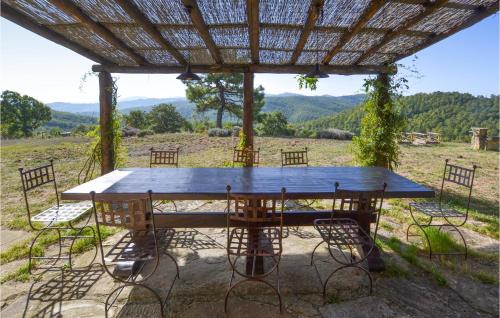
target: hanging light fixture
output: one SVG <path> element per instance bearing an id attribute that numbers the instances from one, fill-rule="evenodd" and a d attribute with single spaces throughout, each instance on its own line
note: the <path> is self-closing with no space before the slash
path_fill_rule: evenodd
<path id="1" fill-rule="evenodd" d="M 177 77 L 177 79 L 185 81 L 198 81 L 202 79 L 196 74 L 192 72 L 190 63 L 191 61 L 191 54 L 190 50 L 191 40 L 191 30 L 189 27 L 188 32 L 188 61 L 186 68 L 186 70 Z M 186 9 L 189 16 L 191 15 L 191 9 L 192 9 L 189 5 Z"/>
<path id="2" fill-rule="evenodd" d="M 319 32 L 316 28 L 315 32 L 315 36 L 316 56 L 316 63 L 313 69 L 304 76 L 307 78 L 316 78 L 314 79 L 323 78 L 328 78 L 329 76 L 328 74 L 322 71 L 321 71 L 320 67 L 319 58 L 319 39 L 318 34 Z M 316 8 L 319 22 L 321 23 L 323 15 L 323 12 L 319 4 Z"/>

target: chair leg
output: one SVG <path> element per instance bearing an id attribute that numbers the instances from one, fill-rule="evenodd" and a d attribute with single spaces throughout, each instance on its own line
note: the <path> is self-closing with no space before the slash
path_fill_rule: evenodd
<path id="1" fill-rule="evenodd" d="M 176 273 L 177 273 L 176 277 L 179 278 L 180 278 L 180 272 L 177 261 L 175 259 L 171 254 L 165 251 L 165 255 L 169 257 L 174 263 L 176 267 Z"/>
<path id="2" fill-rule="evenodd" d="M 87 268 L 87 272 L 92 266 L 97 256 L 98 250 L 98 244 L 95 230 L 90 226 L 85 226 L 79 229 L 78 228 L 78 233 L 73 237 L 71 245 L 70 245 L 68 253 L 69 257 L 69 267 L 71 271 L 77 270 L 73 267 L 72 259 L 73 261 L 72 254 L 73 246 L 78 239 L 92 238 L 94 243 L 94 247 L 95 252 L 93 257 L 88 266 L 83 266 Z M 82 234 L 86 228 L 87 230 L 87 228 L 91 230 L 92 234 L 92 236 L 82 235 Z"/>
<path id="3" fill-rule="evenodd" d="M 330 274 L 323 284 L 323 297 L 326 298 L 326 291 L 327 285 L 332 276 L 336 273 L 344 269 L 349 268 L 356 268 L 360 269 L 365 273 L 369 280 L 369 295 L 372 295 L 373 289 L 373 280 L 371 274 L 368 270 L 361 266 L 356 264 L 357 265 L 343 265 L 337 268 L 333 271 Z"/>
<path id="4" fill-rule="evenodd" d="M 52 228 L 48 227 L 50 228 L 44 228 L 40 230 L 31 243 L 29 251 L 29 255 L 28 271 L 30 275 L 34 275 L 32 271 L 34 263 L 34 259 L 54 259 L 54 261 L 52 265 L 56 264 L 61 258 L 62 252 L 62 236 L 59 228 Z M 55 257 L 33 256 L 33 249 L 36 242 L 41 236 L 44 233 L 53 230 L 57 232 L 58 236 L 58 240 L 57 240 L 59 248 L 58 253 L 59 254 Z M 49 266 L 45 269 L 48 270 L 52 268 L 53 267 Z"/>
<path id="5" fill-rule="evenodd" d="M 446 224 L 439 225 L 439 227 L 438 231 L 441 231 L 441 229 L 447 227 L 451 227 L 452 229 L 452 231 L 456 231 L 459 235 L 463 243 L 464 247 L 464 252 L 463 254 L 465 259 L 467 259 L 468 255 L 468 247 L 464 235 L 463 237 L 463 233 L 459 230 L 459 227 L 450 223 Z M 456 254 L 460 255 L 463 253 L 457 253 Z M 435 254 L 437 254 L 436 252 Z"/>
<path id="6" fill-rule="evenodd" d="M 164 304 L 161 299 L 159 295 L 155 290 L 148 286 L 142 284 L 134 283 L 128 283 L 130 284 L 125 284 L 116 288 L 111 292 L 110 293 L 106 299 L 105 304 L 105 317 L 108 318 L 108 314 L 109 310 L 112 305 L 113 304 L 109 305 L 109 301 L 112 295 L 118 291 L 119 289 L 120 291 L 127 287 L 139 287 L 144 288 L 150 291 L 154 296 L 160 305 L 161 317 L 165 317 L 164 308 Z M 116 301 L 116 297 L 113 302 Z"/>
<path id="7" fill-rule="evenodd" d="M 312 254 L 311 255 L 310 266 L 314 265 L 313 264 L 314 259 L 314 255 L 316 250 L 321 244 L 325 243 L 325 241 L 322 241 L 318 243 L 313 250 Z"/>
<path id="8" fill-rule="evenodd" d="M 282 299 L 280 289 L 280 283 L 279 264 L 276 268 L 277 276 L 277 287 L 274 286 L 270 283 L 264 279 L 259 279 L 245 278 L 240 281 L 236 282 L 234 285 L 232 284 L 234 280 L 235 276 L 235 271 L 233 267 L 228 289 L 225 296 L 224 303 L 224 310 L 227 315 L 228 300 L 231 293 L 236 287 L 245 282 L 253 281 L 256 282 L 260 282 L 270 287 L 276 294 L 278 296 L 279 306 L 280 313 L 282 313 Z"/>

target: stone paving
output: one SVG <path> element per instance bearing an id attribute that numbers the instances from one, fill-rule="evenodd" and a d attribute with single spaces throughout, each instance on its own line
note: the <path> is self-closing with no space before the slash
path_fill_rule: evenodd
<path id="1" fill-rule="evenodd" d="M 440 287 L 426 274 L 394 255 L 384 254 L 385 259 L 391 258 L 412 273 L 408 278 L 391 276 L 386 273 L 373 273 L 374 287 L 372 296 L 368 296 L 367 279 L 361 271 L 351 270 L 341 271 L 329 285 L 326 299 L 321 296 L 321 286 L 313 267 L 309 265 L 311 252 L 319 238 L 312 228 L 302 227 L 297 231 L 291 229 L 289 237 L 284 240 L 284 253 L 280 268 L 284 311 L 280 314 L 276 295 L 265 284 L 251 283 L 240 285 L 230 297 L 228 316 L 224 312 L 224 299 L 231 273 L 227 260 L 225 247 L 226 229 L 178 229 L 170 251 L 179 262 L 181 277 L 176 282 L 166 307 L 167 317 L 374 317 L 498 317 L 498 287 L 479 283 L 463 277 L 446 276 L 450 286 Z M 39 282 L 21 283 L 10 282 L 2 285 L 2 304 L 1 317 L 104 317 L 104 302 L 107 296 L 117 285 L 96 263 L 89 271 L 81 272 L 58 271 L 47 274 Z M 144 289 L 134 287 L 123 292 L 110 312 L 111 317 L 159 317 L 159 307 Z M 162 257 L 158 272 L 148 280 L 148 285 L 159 290 L 166 290 L 176 274 L 173 264 L 167 257 Z M 327 275 L 336 265 L 328 258 L 326 249 L 319 249 L 317 264 L 322 275 Z M 77 264 L 83 265 L 91 257 L 92 251 L 77 257 Z M 119 237 L 118 233 L 105 242 L 106 247 Z M 192 210 L 203 209 L 202 205 L 191 205 Z M 270 282 L 277 276 L 269 276 Z M 211 203 L 211 208 L 219 203 Z"/>

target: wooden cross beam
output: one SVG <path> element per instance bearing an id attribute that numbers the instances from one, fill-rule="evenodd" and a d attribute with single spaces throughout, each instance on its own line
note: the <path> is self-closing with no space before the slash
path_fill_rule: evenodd
<path id="1" fill-rule="evenodd" d="M 354 36 L 360 32 L 360 31 L 376 13 L 386 2 L 381 0 L 373 0 L 368 7 L 360 17 L 356 23 L 349 32 L 344 33 L 337 45 L 329 51 L 326 55 L 323 60 L 323 64 L 329 64 L 332 59 Z"/>
<path id="2" fill-rule="evenodd" d="M 2 3 L 1 10 L 0 9 L 1 16 L 47 39 L 74 51 L 91 60 L 100 63 L 108 65 L 115 65 L 113 62 L 74 42 L 71 41 L 54 31 L 38 23 L 5 3 Z"/>
<path id="3" fill-rule="evenodd" d="M 110 31 L 101 24 L 93 20 L 71 1 L 67 0 L 52 0 L 51 3 L 52 3 L 67 14 L 82 22 L 82 24 L 100 36 L 111 44 L 117 49 L 121 50 L 131 58 L 139 65 L 144 65 L 148 64 L 143 57 L 138 54 L 129 47 L 119 39 Z"/>
<path id="4" fill-rule="evenodd" d="M 308 39 L 316 24 L 318 18 L 318 14 L 320 10 L 324 3 L 324 0 L 312 0 L 309 8 L 308 15 L 306 22 L 302 30 L 301 35 L 295 49 L 290 62 L 291 64 L 295 64 L 300 56 L 305 45 Z"/>
<path id="5" fill-rule="evenodd" d="M 223 64 L 221 65 L 192 65 L 192 71 L 198 73 L 263 73 L 286 74 L 304 74 L 310 71 L 311 65 L 284 65 L 262 64 L 240 65 L 242 64 Z M 94 65 L 91 69 L 95 72 L 107 71 L 111 73 L 151 74 L 174 74 L 184 72 L 184 66 L 124 66 Z M 330 74 L 348 75 L 361 74 L 395 73 L 396 68 L 392 66 L 377 65 L 324 65 L 321 70 Z"/>
<path id="6" fill-rule="evenodd" d="M 163 37 L 161 33 L 141 11 L 132 1 L 124 0 L 117 0 L 117 2 L 125 11 L 129 15 L 144 29 L 144 31 L 150 35 L 152 39 L 153 39 L 172 55 L 179 63 L 184 65 L 188 63 L 187 62 L 184 57 L 168 40 Z"/>
<path id="7" fill-rule="evenodd" d="M 358 64 L 368 57 L 375 53 L 386 44 L 395 38 L 399 36 L 404 34 L 404 31 L 409 29 L 413 26 L 417 24 L 424 19 L 444 6 L 449 0 L 437 0 L 436 2 L 430 3 L 426 5 L 424 11 L 423 11 L 412 18 L 406 21 L 402 26 L 395 30 L 388 32 L 377 45 L 374 46 L 369 49 L 356 60 L 353 64 Z"/>
<path id="8" fill-rule="evenodd" d="M 252 63 L 257 64 L 259 63 L 259 36 L 260 32 L 259 19 L 259 0 L 247 0 L 247 16 L 249 33 L 249 37 L 251 56 Z"/>
<path id="9" fill-rule="evenodd" d="M 200 36 L 203 40 L 216 64 L 221 64 L 223 63 L 219 49 L 216 45 L 209 32 L 206 24 L 201 13 L 196 1 L 194 0 L 182 0 L 185 6 L 189 11 L 193 25 L 197 30 Z"/>

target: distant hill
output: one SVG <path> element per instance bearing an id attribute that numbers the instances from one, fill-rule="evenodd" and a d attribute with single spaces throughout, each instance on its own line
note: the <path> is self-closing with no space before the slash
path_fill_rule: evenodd
<path id="1" fill-rule="evenodd" d="M 287 117 L 289 122 L 295 123 L 313 119 L 328 115 L 334 114 L 354 107 L 362 102 L 364 98 L 362 94 L 343 96 L 331 96 L 327 95 L 321 96 L 309 96 L 290 94 L 291 95 L 274 95 L 266 96 L 263 112 L 280 111 Z"/>
<path id="2" fill-rule="evenodd" d="M 52 110 L 52 119 L 41 128 L 44 129 L 48 129 L 57 127 L 64 131 L 70 131 L 77 126 L 82 124 L 87 126 L 90 125 L 97 124 L 97 118 L 95 117 L 80 114 L 76 114 L 67 112 L 63 112 Z"/>
<path id="3" fill-rule="evenodd" d="M 455 92 L 435 92 L 430 94 L 420 93 L 402 98 L 403 111 L 408 120 L 407 131 L 424 132 L 431 131 L 440 132 L 445 140 L 467 141 L 470 137 L 469 132 L 471 127 L 484 127 L 489 129 L 488 136 L 498 136 L 499 132 L 499 95 L 487 97 Z M 303 123 L 304 127 L 313 130 L 320 130 L 330 128 L 336 128 L 358 133 L 361 119 L 364 115 L 361 105 L 354 108 Z"/>
<path id="4" fill-rule="evenodd" d="M 359 104 L 363 99 L 363 95 L 331 96 L 327 95 L 321 96 L 307 96 L 289 93 L 277 95 L 266 95 L 265 100 L 264 112 L 277 111 L 282 111 L 290 122 L 299 122 L 309 120 L 336 113 L 346 109 L 351 108 Z M 150 111 L 153 106 L 162 103 L 170 103 L 174 105 L 181 114 L 183 116 L 188 119 L 192 118 L 195 106 L 187 101 L 185 98 L 139 98 L 132 100 L 126 99 L 118 102 L 118 109 L 125 113 L 139 109 L 145 111 Z M 88 115 L 97 117 L 99 113 L 99 107 L 98 103 L 70 103 L 57 102 L 47 104 L 54 110 Z"/>
<path id="5" fill-rule="evenodd" d="M 147 107 L 163 103 L 171 103 L 179 106 L 178 109 L 182 114 L 183 106 L 186 106 L 186 113 L 192 111 L 193 106 L 189 105 L 185 98 L 145 98 L 137 97 L 137 99 L 130 100 L 126 99 L 118 102 L 118 108 L 122 111 L 126 112 L 131 109 Z M 46 104 L 53 110 L 74 113 L 82 113 L 93 116 L 98 117 L 99 113 L 99 103 L 77 103 L 55 102 Z"/>

